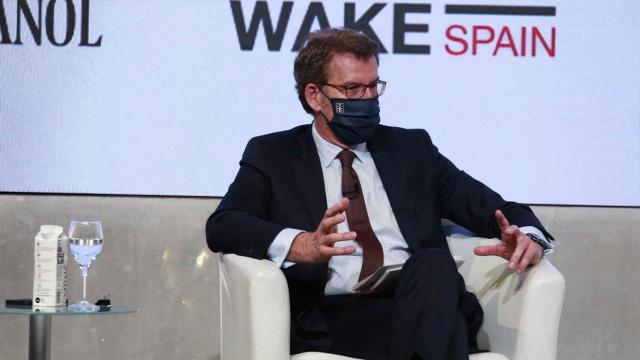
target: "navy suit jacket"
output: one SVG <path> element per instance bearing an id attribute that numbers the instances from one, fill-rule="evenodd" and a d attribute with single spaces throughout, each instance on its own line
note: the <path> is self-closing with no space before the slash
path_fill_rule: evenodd
<path id="1" fill-rule="evenodd" d="M 264 259 L 272 241 L 281 230 L 288 228 L 315 231 L 327 207 L 321 163 L 312 136 L 311 125 L 302 125 L 289 130 L 257 137 L 250 140 L 242 157 L 238 174 L 216 210 L 207 221 L 206 232 L 208 245 L 214 251 Z M 368 145 L 401 232 L 411 250 L 430 248 L 449 249 L 440 219 L 447 218 L 481 236 L 497 237 L 500 233 L 494 214 L 496 209 L 501 209 L 510 222 L 519 226 L 534 226 L 551 238 L 528 206 L 502 200 L 501 196 L 459 169 L 437 150 L 426 131 L 382 126 L 377 127 Z M 327 349 L 326 327 L 317 306 L 323 295 L 328 273 L 327 263 L 321 264 L 297 264 L 283 270 L 289 284 L 292 316 L 292 352 Z M 301 338 L 317 340 L 317 346 L 304 347 Z"/>

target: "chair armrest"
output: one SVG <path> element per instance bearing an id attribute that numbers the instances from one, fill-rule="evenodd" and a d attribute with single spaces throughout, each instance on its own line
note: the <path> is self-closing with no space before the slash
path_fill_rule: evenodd
<path id="1" fill-rule="evenodd" d="M 565 281 L 563 276 L 548 260 L 544 259 L 539 264 L 532 268 L 526 273 L 521 288 L 517 291 L 522 293 L 523 300 L 519 322 L 520 333 L 517 344 L 517 350 L 513 360 L 556 360 L 557 342 L 559 325 L 564 298 L 565 288 Z"/>
<path id="2" fill-rule="evenodd" d="M 485 313 L 485 321 L 479 337 L 480 345 L 489 347 L 491 351 L 503 354 L 512 360 L 554 360 L 556 357 L 558 329 L 564 297 L 565 281 L 561 273 L 545 258 L 537 265 L 527 270 L 521 282 L 519 276 L 508 268 L 507 261 L 496 256 L 486 257 L 473 256 L 466 277 L 468 289 L 476 294 L 483 306 Z M 484 244 L 498 243 L 496 239 L 483 239 L 476 242 Z"/>
<path id="3" fill-rule="evenodd" d="M 275 360 L 289 359 L 290 323 L 289 300 L 287 283 L 281 270 L 272 262 L 268 260 L 261 260 L 230 254 L 219 254 L 220 294 L 221 318 L 221 358 L 227 360 L 252 360 L 256 359 Z"/>

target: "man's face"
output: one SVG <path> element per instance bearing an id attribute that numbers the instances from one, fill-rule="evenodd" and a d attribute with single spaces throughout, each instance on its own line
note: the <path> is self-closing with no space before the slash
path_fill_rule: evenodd
<path id="1" fill-rule="evenodd" d="M 314 111 L 315 125 L 320 135 L 328 141 L 346 149 L 347 144 L 342 144 L 337 138 L 320 112 L 324 114 L 327 119 L 332 119 L 334 115 L 332 106 L 329 98 L 334 99 L 341 98 L 346 100 L 347 97 L 343 89 L 350 86 L 357 85 L 368 85 L 373 83 L 379 79 L 378 72 L 378 65 L 375 57 L 373 56 L 366 60 L 361 60 L 350 54 L 335 54 L 329 63 L 327 83 L 335 86 L 331 86 L 322 84 L 308 84 L 305 90 L 305 96 L 308 104 Z M 362 98 L 370 98 L 376 96 L 373 89 L 367 88 Z"/>
<path id="2" fill-rule="evenodd" d="M 333 99 L 338 98 L 347 98 L 342 88 L 357 85 L 366 85 L 371 84 L 379 79 L 378 72 L 378 65 L 376 60 L 373 56 L 366 60 L 361 60 L 350 54 L 335 54 L 329 63 L 327 83 L 336 86 L 317 84 L 326 95 L 319 94 L 318 100 L 320 100 L 321 110 L 329 119 L 333 118 L 333 110 L 329 98 Z M 362 98 L 370 98 L 376 95 L 368 88 Z"/>

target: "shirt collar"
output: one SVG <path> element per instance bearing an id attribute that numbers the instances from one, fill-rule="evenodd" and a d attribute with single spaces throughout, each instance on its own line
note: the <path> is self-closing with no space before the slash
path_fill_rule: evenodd
<path id="1" fill-rule="evenodd" d="M 338 155 L 343 150 L 340 147 L 327 141 L 319 135 L 315 126 L 315 123 L 312 123 L 312 134 L 319 156 L 320 160 L 324 167 L 329 167 L 331 163 Z M 350 150 L 354 152 L 358 160 L 364 163 L 364 159 L 368 156 L 367 142 L 353 145 Z"/>

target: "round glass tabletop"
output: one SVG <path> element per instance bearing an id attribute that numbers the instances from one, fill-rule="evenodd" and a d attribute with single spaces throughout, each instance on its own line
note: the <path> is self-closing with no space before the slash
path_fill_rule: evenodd
<path id="1" fill-rule="evenodd" d="M 65 316 L 85 316 L 108 315 L 127 314 L 137 312 L 138 309 L 118 307 L 112 307 L 107 310 L 94 312 L 78 312 L 72 311 L 67 308 L 54 308 L 40 309 L 4 307 L 0 307 L 0 314 L 15 315 L 22 315 L 35 316 L 42 315 Z"/>

